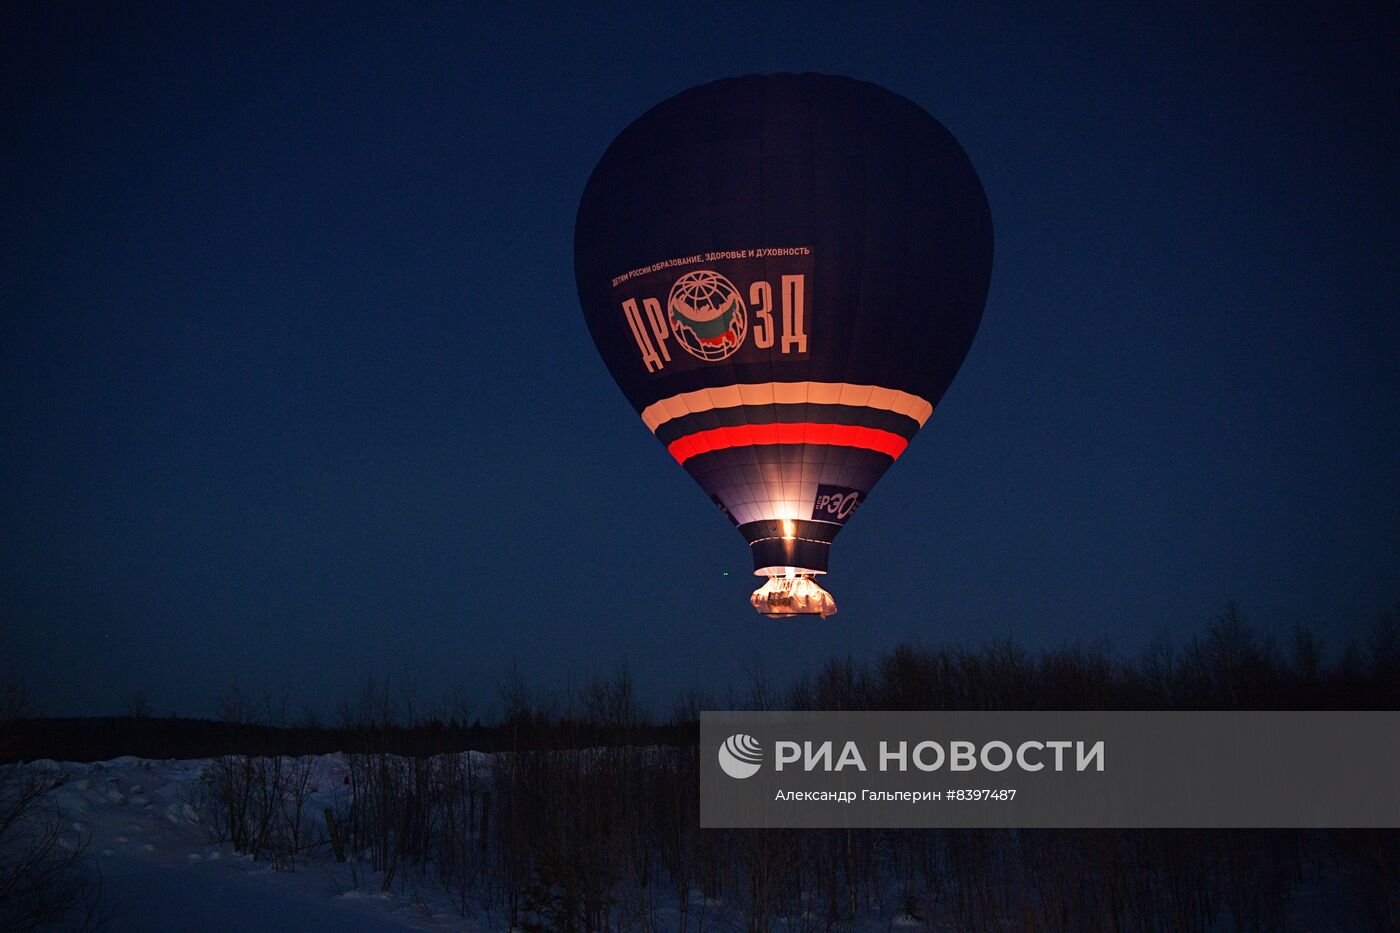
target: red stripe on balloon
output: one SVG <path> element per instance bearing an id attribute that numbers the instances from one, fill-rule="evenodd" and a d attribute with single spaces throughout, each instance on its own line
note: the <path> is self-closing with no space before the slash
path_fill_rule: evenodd
<path id="1" fill-rule="evenodd" d="M 806 444 L 853 447 L 876 451 L 897 459 L 907 447 L 908 440 L 892 432 L 861 426 L 806 423 L 784 423 L 724 427 L 702 431 L 679 438 L 669 444 L 667 449 L 679 464 L 702 453 L 736 447 L 788 444 Z"/>

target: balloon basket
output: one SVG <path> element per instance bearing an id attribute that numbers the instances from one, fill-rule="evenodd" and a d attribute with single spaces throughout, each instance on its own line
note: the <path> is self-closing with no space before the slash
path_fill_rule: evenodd
<path id="1" fill-rule="evenodd" d="M 821 587 L 812 576 L 799 575 L 791 577 L 771 577 L 751 595 L 750 602 L 759 613 L 770 618 L 790 618 L 800 616 L 819 616 L 824 619 L 836 613 L 837 609 L 835 601 L 831 594 Z"/>

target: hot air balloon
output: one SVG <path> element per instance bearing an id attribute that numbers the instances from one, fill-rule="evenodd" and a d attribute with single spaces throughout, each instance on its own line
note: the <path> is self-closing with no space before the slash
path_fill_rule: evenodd
<path id="1" fill-rule="evenodd" d="M 575 230 L 575 274 L 585 320 L 605 364 L 644 423 L 749 542 L 756 575 L 768 579 L 750 598 L 756 609 L 769 616 L 831 615 L 836 603 L 815 579 L 826 573 L 832 542 L 934 411 L 968 352 L 984 309 L 994 241 L 986 194 L 968 157 L 951 133 L 915 103 L 870 83 L 813 73 L 722 79 L 686 91 L 652 108 L 619 134 L 593 171 L 581 199 Z"/>

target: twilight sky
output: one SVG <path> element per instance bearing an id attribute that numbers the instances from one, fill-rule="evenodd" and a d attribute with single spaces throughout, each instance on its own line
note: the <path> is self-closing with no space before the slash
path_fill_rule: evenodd
<path id="1" fill-rule="evenodd" d="M 1389 4 L 1162 4 L 889 5 L 755 4 L 570 5 L 7 5 L 0 15 L 0 224 L 0 674 L 25 677 L 42 713 L 112 713 L 140 686 L 161 713 L 206 714 L 233 675 L 253 691 L 291 683 L 294 702 L 327 710 L 368 674 L 414 672 L 425 700 L 461 685 L 488 710 L 510 665 L 544 689 L 626 662 L 659 709 L 683 686 L 740 684 L 754 662 L 781 679 L 835 653 L 865 657 L 902 639 L 973 644 L 1008 636 L 1034 648 L 1101 639 L 1127 654 L 1161 633 L 1193 634 L 1232 596 L 1256 625 L 1273 631 L 1308 622 L 1336 645 L 1400 599 L 1400 164 L 1396 143 L 1398 32 Z M 996 226 L 996 259 L 984 325 L 952 390 L 834 547 L 829 585 L 841 607 L 831 622 L 768 623 L 747 607 L 751 564 L 745 543 L 631 412 L 594 351 L 578 307 L 571 266 L 573 217 L 587 176 L 613 135 L 657 101 L 717 76 L 814 70 L 866 78 L 919 102 L 958 136 L 983 178 Z"/>

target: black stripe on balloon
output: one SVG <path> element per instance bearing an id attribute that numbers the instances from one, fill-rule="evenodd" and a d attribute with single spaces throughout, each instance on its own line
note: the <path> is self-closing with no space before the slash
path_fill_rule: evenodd
<path id="1" fill-rule="evenodd" d="M 793 537 L 810 540 L 817 543 L 830 544 L 842 529 L 841 524 L 809 520 L 791 520 L 785 521 L 776 519 L 750 522 L 738 526 L 738 530 L 751 545 L 760 540 L 787 537 Z"/>
<path id="2" fill-rule="evenodd" d="M 890 411 L 860 406 L 806 403 L 791 404 L 745 405 L 685 415 L 665 422 L 656 428 L 656 437 L 666 446 L 676 439 L 707 430 L 751 424 L 804 423 L 865 426 L 895 433 L 907 440 L 912 438 L 920 428 L 919 422 L 911 417 Z"/>

